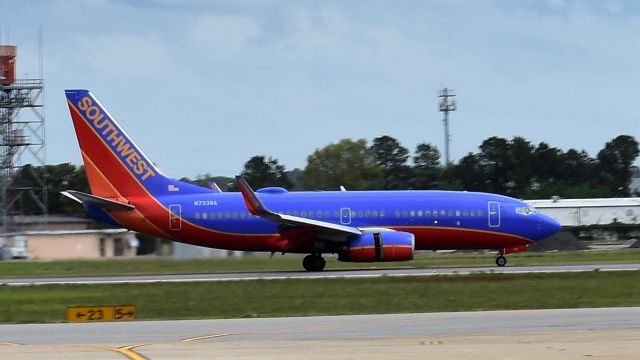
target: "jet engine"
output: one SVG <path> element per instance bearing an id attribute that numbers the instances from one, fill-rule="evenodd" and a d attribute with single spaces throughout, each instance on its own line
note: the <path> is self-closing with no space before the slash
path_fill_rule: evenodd
<path id="1" fill-rule="evenodd" d="M 339 254 L 339 260 L 347 262 L 374 262 L 405 261 L 412 260 L 414 256 L 415 241 L 414 235 L 410 233 L 390 230 L 378 230 L 378 231 L 366 233 L 354 237 L 346 248 Z"/>

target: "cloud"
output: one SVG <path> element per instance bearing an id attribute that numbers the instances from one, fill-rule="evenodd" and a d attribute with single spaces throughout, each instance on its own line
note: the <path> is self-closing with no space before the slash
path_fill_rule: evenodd
<path id="1" fill-rule="evenodd" d="M 106 34 L 91 36 L 79 35 L 73 43 L 75 49 L 82 49 L 73 58 L 77 66 L 83 67 L 88 71 L 116 80 L 123 79 L 158 77 L 169 77 L 176 67 L 171 55 L 171 51 L 160 36 L 152 34 Z"/>
<path id="2" fill-rule="evenodd" d="M 192 37 L 196 45 L 203 46 L 216 52 L 223 51 L 236 51 L 244 49 L 248 47 L 252 41 L 260 37 L 262 31 L 258 23 L 251 18 L 244 16 L 207 14 L 199 16 L 195 18 L 191 32 Z"/>

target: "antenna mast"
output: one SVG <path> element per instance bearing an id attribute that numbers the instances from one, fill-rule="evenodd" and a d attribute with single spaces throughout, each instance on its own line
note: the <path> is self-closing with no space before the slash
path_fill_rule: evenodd
<path id="1" fill-rule="evenodd" d="M 449 167 L 450 163 L 450 145 L 451 137 L 449 131 L 449 112 L 456 111 L 456 104 L 454 91 L 447 88 L 443 88 L 439 94 L 439 111 L 444 113 L 443 124 L 444 122 L 445 154 L 445 166 Z"/>

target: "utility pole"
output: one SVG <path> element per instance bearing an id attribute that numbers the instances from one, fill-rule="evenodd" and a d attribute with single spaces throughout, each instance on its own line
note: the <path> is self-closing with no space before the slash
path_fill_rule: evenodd
<path id="1" fill-rule="evenodd" d="M 447 88 L 443 88 L 445 89 L 440 90 L 439 96 L 439 111 L 444 113 L 443 121 L 445 134 L 444 133 L 445 143 L 445 165 L 447 168 L 450 164 L 450 145 L 451 137 L 449 131 L 449 112 L 456 111 L 456 101 L 452 98 L 455 97 L 454 91 Z"/>

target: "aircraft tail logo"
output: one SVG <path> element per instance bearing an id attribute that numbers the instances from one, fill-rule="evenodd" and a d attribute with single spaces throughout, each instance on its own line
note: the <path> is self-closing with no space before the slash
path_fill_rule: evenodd
<path id="1" fill-rule="evenodd" d="M 93 95 L 89 90 L 66 90 L 65 93 L 76 133 L 81 150 L 90 187 L 93 194 L 108 198 L 115 198 L 132 196 L 157 195 L 168 193 L 203 193 L 211 190 L 168 178 L 162 174 Z"/>

